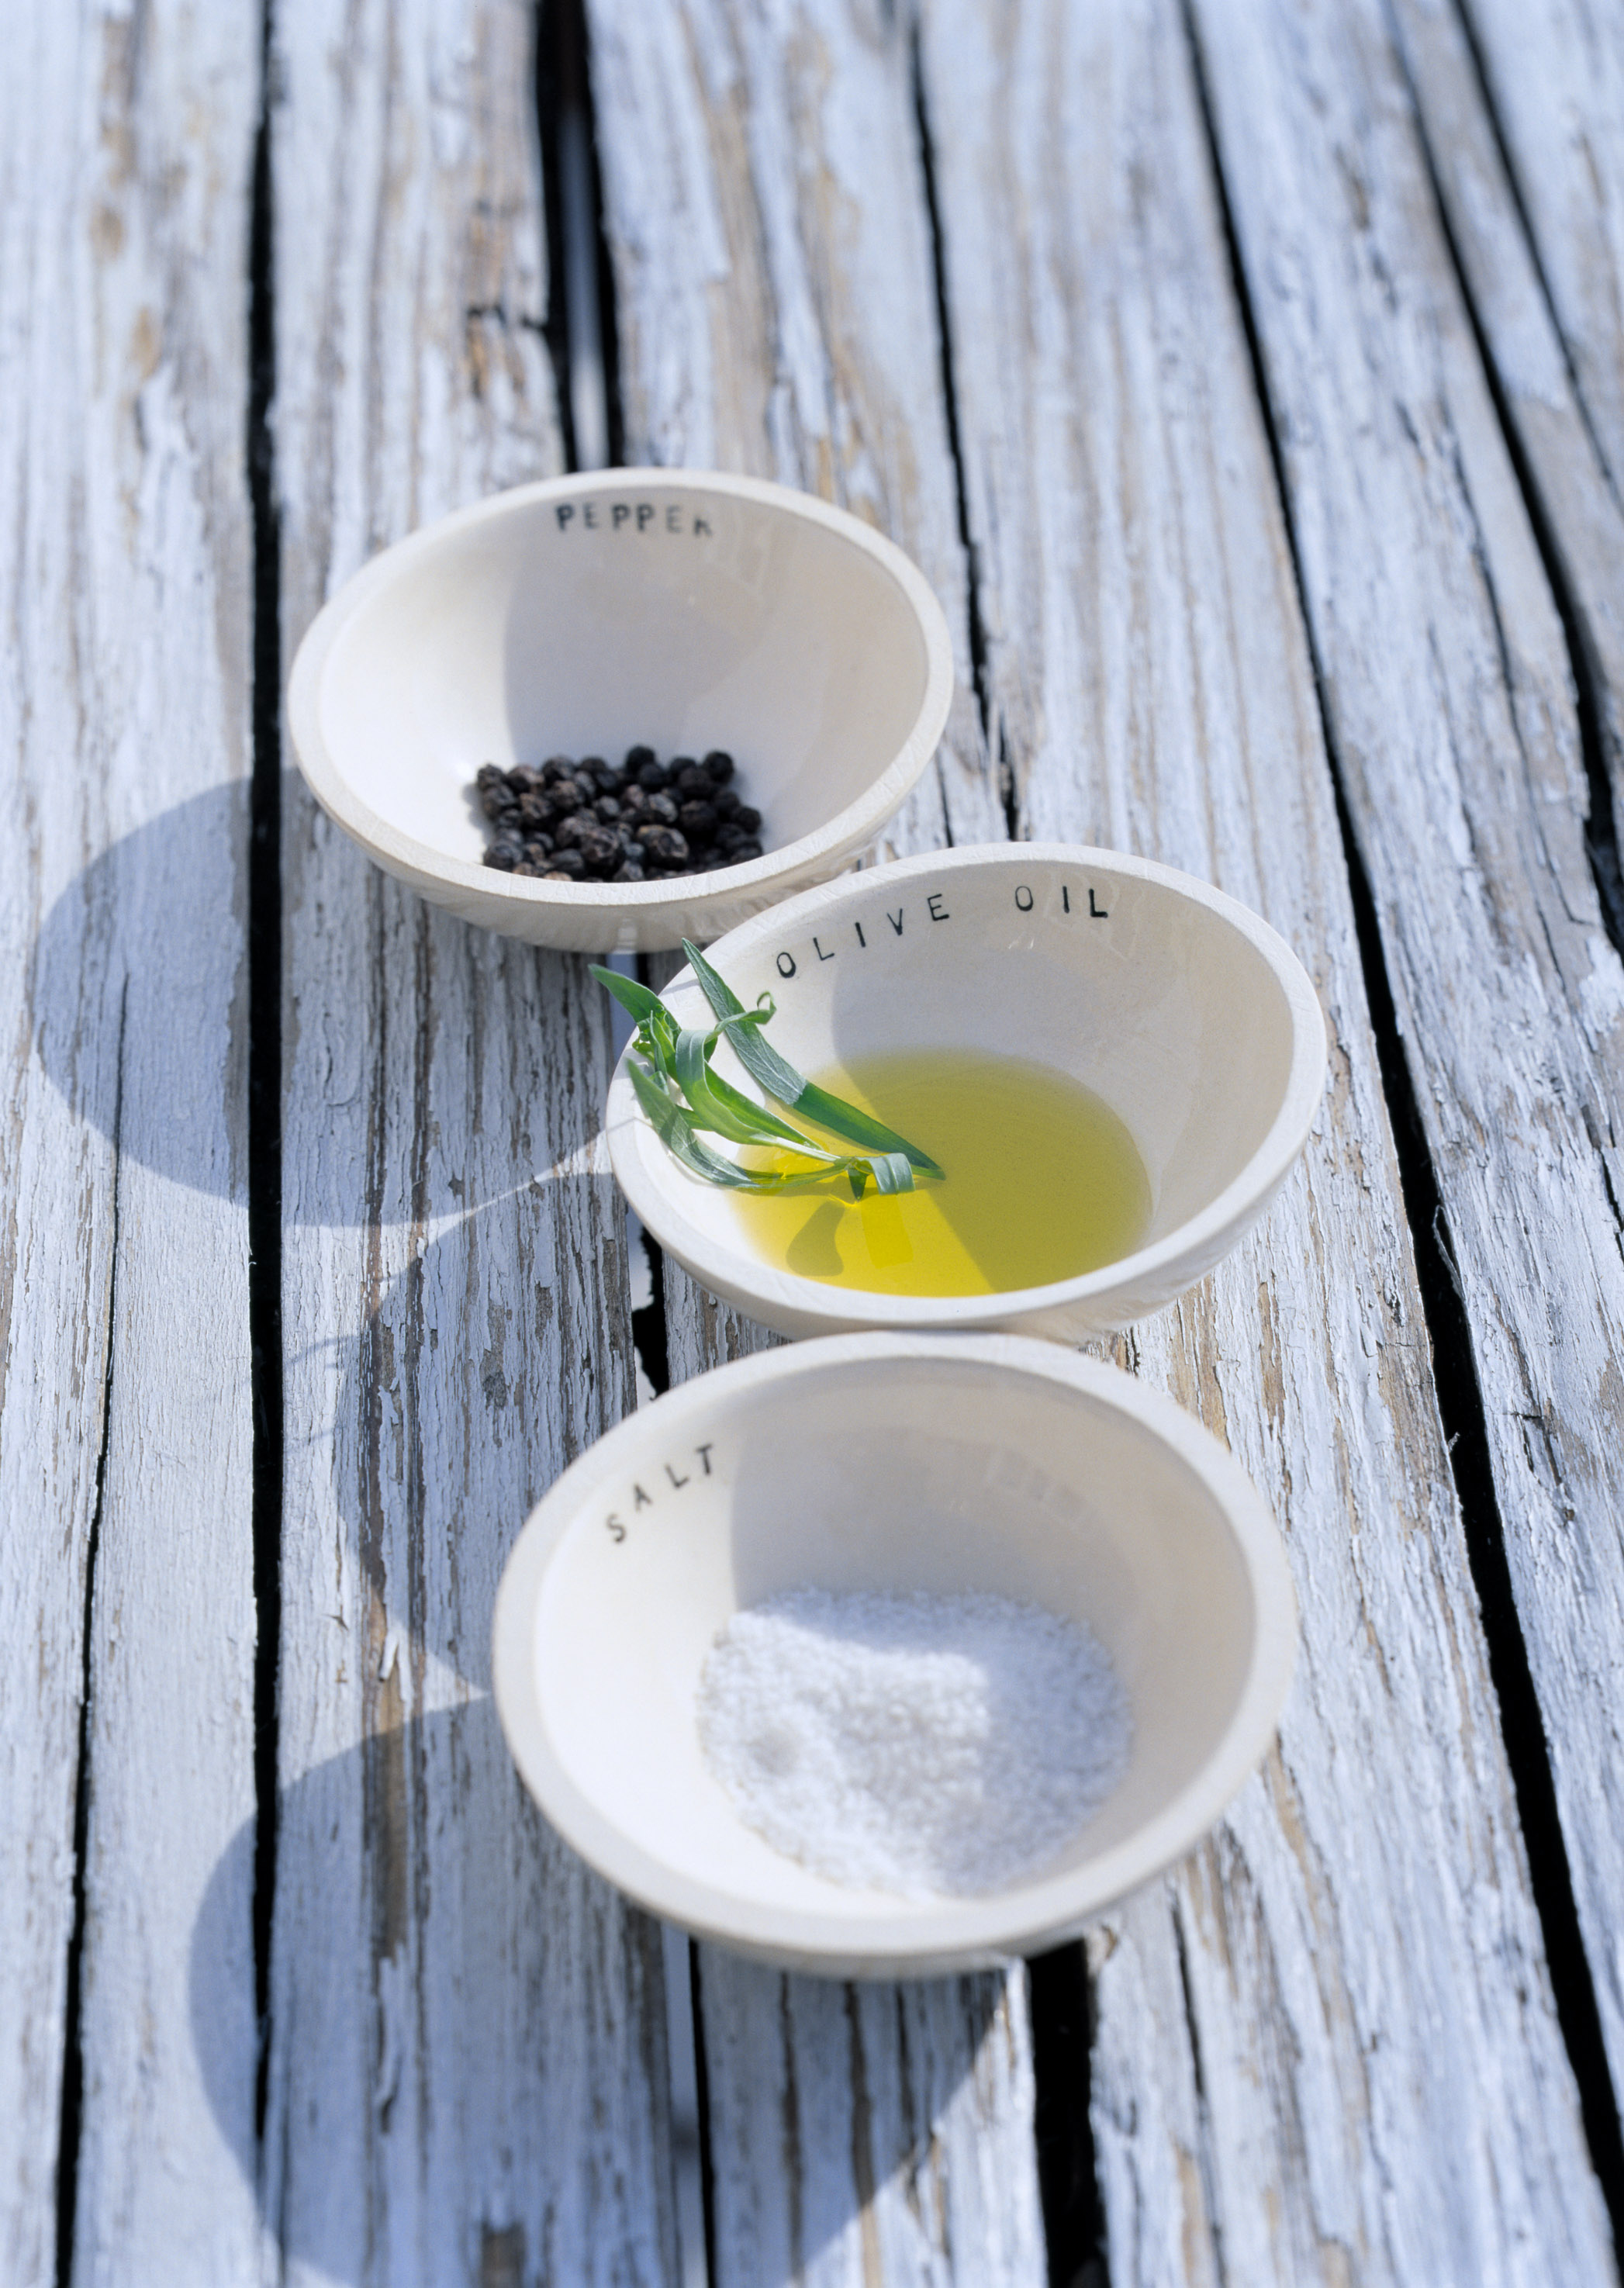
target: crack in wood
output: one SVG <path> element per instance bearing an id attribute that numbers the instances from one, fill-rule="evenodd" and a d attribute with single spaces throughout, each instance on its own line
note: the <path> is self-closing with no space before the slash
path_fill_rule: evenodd
<path id="1" fill-rule="evenodd" d="M 1094 2009 L 1084 1949 L 1081 1940 L 1026 1961 L 1035 2093 L 1034 2129 L 1050 2288 L 1070 2288 L 1091 2264 L 1093 2288 L 1108 2288 L 1105 2219 L 1099 2188 L 1090 2116 Z"/>
<path id="2" fill-rule="evenodd" d="M 81 1633 L 81 1684 L 73 1812 L 72 1919 L 67 1952 L 64 2011 L 64 2050 L 56 2174 L 56 2288 L 71 2288 L 74 2268 L 79 2159 L 83 2106 L 83 1971 L 87 1916 L 86 1864 L 91 1789 L 92 1623 L 112 1422 L 120 1232 L 122 1147 L 129 981 L 126 975 L 121 990 L 113 1118 L 111 1123 L 112 1174 L 108 1272 L 105 1316 L 107 1353 L 92 1507 L 86 1541 Z"/>
<path id="3" fill-rule="evenodd" d="M 1203 2062 L 1199 2014 L 1196 2008 L 1181 1903 L 1175 1897 L 1168 1903 L 1185 2025 L 1188 2037 L 1192 2075 L 1198 2113 L 1204 2130 L 1209 2111 Z M 1210 2180 L 1211 2136 L 1202 2134 L 1200 2154 L 1190 2157 L 1198 2178 L 1216 2275 L 1221 2288 L 1227 2288 L 1228 2275 L 1224 2260 L 1222 2209 Z"/>
<path id="4" fill-rule="evenodd" d="M 276 498 L 273 421 L 276 373 L 273 149 L 274 4 L 265 0 L 260 28 L 260 107 L 254 151 L 249 255 L 247 459 L 253 587 L 251 723 L 252 751 L 247 931 L 249 964 L 248 1139 L 249 1310 L 253 1384 L 251 1540 L 256 1637 L 253 1670 L 256 1817 L 252 1904 L 255 1991 L 258 2038 L 255 2083 L 255 2132 L 263 2141 L 268 2086 L 271 2024 L 271 1960 L 276 1872 L 282 1484 L 281 1243 L 281 536 Z"/>
<path id="5" fill-rule="evenodd" d="M 574 375 L 582 349 L 601 377 L 605 466 L 622 466 L 624 452 L 614 274 L 603 228 L 603 203 L 591 81 L 590 36 L 582 0 L 538 0 L 534 23 L 535 110 L 542 174 L 542 204 L 547 234 L 549 291 L 547 316 L 540 328 L 551 358 L 566 465 L 573 473 L 582 466 Z M 573 307 L 584 290 L 588 309 Z M 583 323 L 590 327 L 591 339 L 582 342 Z"/>
<path id="6" fill-rule="evenodd" d="M 1442 234 L 1493 402 L 1562 628 L 1573 681 L 1580 749 L 1590 799 L 1584 839 L 1605 929 L 1615 949 L 1624 955 L 1624 862 L 1620 857 L 1612 779 L 1608 767 L 1600 674 L 1593 639 L 1569 575 L 1557 527 L 1520 433 L 1461 247 L 1404 44 L 1393 28 L 1394 60 L 1410 97 L 1413 127 L 1429 179 Z M 1532 266 L 1550 311 L 1552 328 L 1568 362 L 1574 399 L 1609 491 L 1614 489 L 1557 318 L 1467 12 L 1460 15 L 1477 76 L 1478 86 Z M 1509 703 L 1520 749 L 1524 741 L 1515 701 L 1516 687 L 1500 608 L 1483 549 L 1481 565 L 1501 653 Z"/>
<path id="7" fill-rule="evenodd" d="M 920 28 L 916 20 L 910 31 L 909 60 L 919 165 L 929 234 L 936 309 L 940 381 L 948 452 L 954 473 L 959 537 L 966 566 L 966 633 L 983 742 L 991 754 L 993 700 L 987 643 L 980 601 L 981 573 L 978 549 L 971 530 L 954 350 L 945 236 L 939 200 L 935 154 L 922 59 Z M 1010 839 L 1020 839 L 1018 796 L 1002 723 L 998 738 L 998 789 Z M 953 841 L 950 811 L 943 805 L 948 846 Z"/>
<path id="8" fill-rule="evenodd" d="M 1621 509 L 1617 485 L 1583 391 L 1569 339 L 1562 324 L 1540 248 L 1485 60 L 1483 44 L 1470 0 L 1454 0 L 1454 12 L 1472 67 L 1481 107 L 1501 159 L 1505 181 L 1557 341 L 1560 346 L 1575 402 L 1609 492 Z M 1394 41 L 1402 60 L 1402 42 Z"/>

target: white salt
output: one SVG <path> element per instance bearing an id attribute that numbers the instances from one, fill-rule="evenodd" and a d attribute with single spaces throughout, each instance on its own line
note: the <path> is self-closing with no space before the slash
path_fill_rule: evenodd
<path id="1" fill-rule="evenodd" d="M 733 1617 L 711 1649 L 701 1678 L 697 1714 L 703 1754 L 744 1822 L 778 1849 L 835 1882 L 913 1895 L 980 1894 L 1039 1871 L 1073 1837 L 1118 1783 L 1127 1761 L 1132 1727 L 1127 1697 L 1100 1645 L 1084 1628 L 1035 1606 L 990 1594 L 839 1593 L 808 1588 L 783 1593 Z"/>

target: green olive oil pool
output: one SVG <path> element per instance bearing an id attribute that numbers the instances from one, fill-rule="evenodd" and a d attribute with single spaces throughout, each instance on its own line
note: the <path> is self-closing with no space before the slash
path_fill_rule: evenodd
<path id="1" fill-rule="evenodd" d="M 899 1296 L 973 1296 L 1028 1288 L 1078 1275 L 1131 1253 L 1147 1230 L 1153 1201 L 1146 1172 L 1126 1126 L 1100 1098 L 1063 1073 L 1021 1060 L 969 1052 L 919 1052 L 853 1062 L 814 1076 L 820 1083 L 913 1139 L 941 1165 L 945 1175 L 905 1194 L 853 1198 L 843 1180 L 782 1193 L 731 1195 L 750 1247 L 765 1260 L 797 1275 L 838 1286 Z M 790 1164 L 764 1152 L 746 1156 L 759 1167 Z"/>

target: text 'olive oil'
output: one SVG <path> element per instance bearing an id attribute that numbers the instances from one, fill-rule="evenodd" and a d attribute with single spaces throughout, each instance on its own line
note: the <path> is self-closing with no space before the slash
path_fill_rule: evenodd
<path id="1" fill-rule="evenodd" d="M 815 1079 L 897 1130 L 942 1165 L 943 1180 L 921 1179 L 912 1192 L 854 1200 L 844 1178 L 781 1194 L 730 1194 L 751 1248 L 764 1259 L 797 1275 L 844 1287 L 901 1296 L 972 1296 L 1037 1286 L 1079 1275 L 1131 1253 L 1147 1228 L 1152 1206 L 1149 1180 L 1126 1126 L 1097 1096 L 1066 1075 L 1021 1060 L 968 1052 L 911 1052 L 821 1072 Z M 758 1151 L 746 1156 L 758 1167 L 789 1166 L 790 1160 Z"/>

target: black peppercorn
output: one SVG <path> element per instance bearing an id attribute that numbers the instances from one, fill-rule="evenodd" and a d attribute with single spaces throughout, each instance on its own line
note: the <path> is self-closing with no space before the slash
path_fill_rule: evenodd
<path id="1" fill-rule="evenodd" d="M 665 880 L 740 863 L 762 854 L 760 813 L 743 803 L 733 780 L 734 759 L 720 748 L 708 751 L 701 762 L 682 754 L 662 766 L 651 746 L 631 746 L 618 767 L 598 756 L 551 756 L 542 766 L 481 764 L 474 780 L 475 798 L 494 830 L 484 862 L 495 870 L 552 880 Z"/>
<path id="2" fill-rule="evenodd" d="M 645 830 L 642 839 L 647 858 L 659 866 L 674 869 L 683 864 L 689 857 L 689 846 L 683 835 L 669 826 L 657 824 Z"/>
<path id="3" fill-rule="evenodd" d="M 618 862 L 620 856 L 619 844 L 614 835 L 600 826 L 591 826 L 583 831 L 578 846 L 589 869 L 600 871 Z"/>

